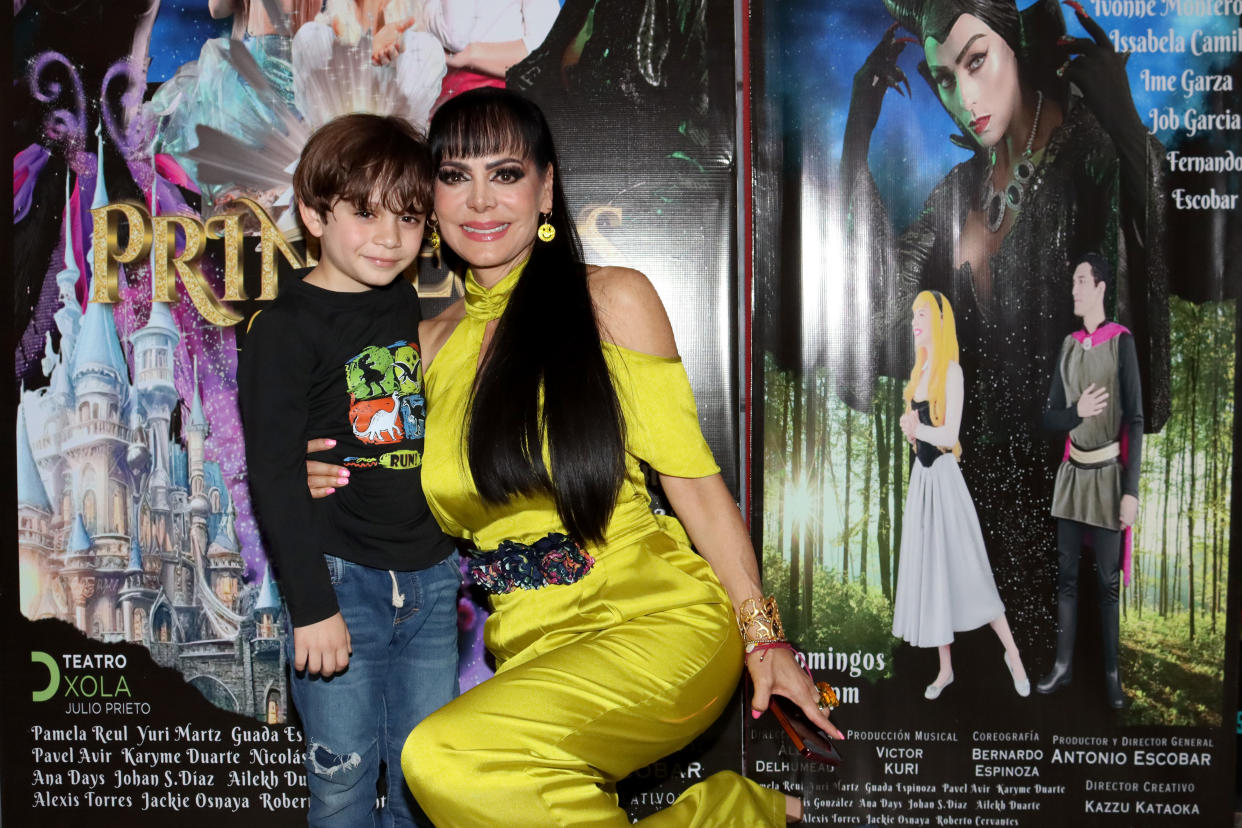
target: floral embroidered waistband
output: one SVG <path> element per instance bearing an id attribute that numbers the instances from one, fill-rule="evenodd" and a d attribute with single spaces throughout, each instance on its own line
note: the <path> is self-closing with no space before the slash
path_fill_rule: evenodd
<path id="1" fill-rule="evenodd" d="M 518 589 L 536 589 L 551 585 L 575 584 L 589 573 L 595 562 L 593 557 L 582 549 L 575 541 L 560 533 L 551 533 L 529 545 L 507 540 L 501 542 L 496 550 L 488 551 L 467 550 L 469 572 L 476 583 L 487 592 L 494 594 L 505 594 Z"/>

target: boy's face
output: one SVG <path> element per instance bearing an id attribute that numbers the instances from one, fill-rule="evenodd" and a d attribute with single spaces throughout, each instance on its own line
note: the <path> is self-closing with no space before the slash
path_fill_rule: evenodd
<path id="1" fill-rule="evenodd" d="M 394 214 L 380 204 L 361 211 L 351 203 L 342 200 L 336 202 L 331 212 L 323 217 L 299 202 L 299 211 L 309 233 L 320 240 L 321 249 L 319 264 L 309 277 L 318 286 L 341 292 L 359 292 L 388 285 L 412 263 L 422 247 L 425 214 Z"/>

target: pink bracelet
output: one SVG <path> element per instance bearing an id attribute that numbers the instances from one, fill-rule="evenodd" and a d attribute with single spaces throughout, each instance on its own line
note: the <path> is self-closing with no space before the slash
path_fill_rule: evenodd
<path id="1" fill-rule="evenodd" d="M 805 658 L 793 645 L 786 641 L 775 641 L 750 644 L 746 649 L 747 654 L 758 651 L 760 655 L 759 661 L 762 663 L 766 655 L 766 651 L 772 649 L 784 649 L 792 652 L 795 658 L 807 673 L 813 679 Z"/>

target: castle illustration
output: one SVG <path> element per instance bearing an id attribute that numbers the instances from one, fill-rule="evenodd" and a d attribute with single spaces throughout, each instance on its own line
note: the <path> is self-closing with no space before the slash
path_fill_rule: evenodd
<path id="1" fill-rule="evenodd" d="M 268 567 L 260 583 L 244 583 L 245 568 L 235 531 L 236 512 L 219 464 L 204 455 L 210 429 L 196 380 L 188 406 L 174 384 L 174 354 L 181 337 L 167 303 L 153 302 L 147 323 L 129 336 L 129 361 L 115 325 L 112 305 L 89 301 L 84 312 L 75 293 L 81 274 L 75 259 L 67 180 L 64 267 L 56 277 L 60 302 L 53 319 L 61 337 L 55 349 L 49 331 L 41 369 L 49 384 L 21 394 L 17 422 L 20 605 L 28 619 L 59 618 L 95 640 L 143 644 L 158 664 L 176 669 L 216 706 L 271 723 L 283 722 L 288 708 L 280 597 Z M 100 137 L 93 208 L 109 202 L 102 169 L 103 145 Z"/>

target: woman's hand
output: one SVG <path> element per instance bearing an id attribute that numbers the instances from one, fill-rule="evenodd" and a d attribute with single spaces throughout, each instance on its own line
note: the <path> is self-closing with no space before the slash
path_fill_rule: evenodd
<path id="1" fill-rule="evenodd" d="M 412 16 L 406 20 L 395 23 L 386 24 L 375 33 L 372 43 L 372 63 L 381 66 L 386 65 L 395 60 L 404 48 L 402 34 L 414 24 L 415 20 Z"/>
<path id="2" fill-rule="evenodd" d="M 916 42 L 911 38 L 895 36 L 898 24 L 894 23 L 885 32 L 880 42 L 869 55 L 855 75 L 843 147 L 843 166 L 847 158 L 852 158 L 852 163 L 864 160 L 869 147 L 870 137 L 878 121 L 884 95 L 889 88 L 894 88 L 899 94 L 910 95 L 910 85 L 907 77 L 896 62 L 905 45 Z"/>
<path id="3" fill-rule="evenodd" d="M 1075 12 L 1077 19 L 1090 35 L 1090 39 L 1064 36 L 1057 43 L 1064 50 L 1065 62 L 1057 72 L 1080 89 L 1089 108 L 1116 145 L 1119 154 L 1131 165 L 1146 157 L 1147 131 L 1135 107 L 1125 66 L 1130 54 L 1116 52 L 1112 42 L 1105 30 L 1089 16 L 1078 2 L 1066 2 Z"/>
<path id="4" fill-rule="evenodd" d="M 348 485 L 350 472 L 345 467 L 308 459 L 306 462 L 308 485 L 312 498 L 318 499 L 333 494 L 337 488 Z M 320 438 L 307 441 L 307 455 L 330 449 L 336 445 L 336 440 Z"/>
<path id="5" fill-rule="evenodd" d="M 917 412 L 911 410 L 906 412 L 900 417 L 899 424 L 902 431 L 908 441 L 913 442 L 916 438 L 916 431 L 920 422 Z"/>
<path id="6" fill-rule="evenodd" d="M 756 718 L 768 708 L 771 696 L 775 694 L 787 698 L 798 706 L 806 715 L 808 719 L 832 738 L 845 739 L 844 734 L 828 719 L 828 711 L 819 709 L 820 694 L 811 678 L 798 662 L 792 651 L 782 648 L 773 648 L 751 653 L 746 656 L 746 664 L 754 686 L 754 691 L 751 702 L 752 716 Z"/>

